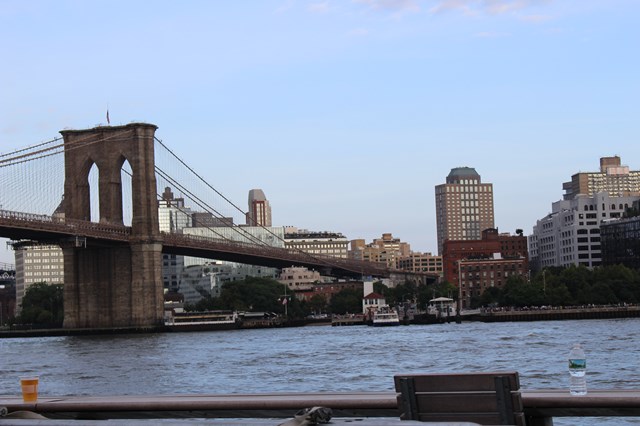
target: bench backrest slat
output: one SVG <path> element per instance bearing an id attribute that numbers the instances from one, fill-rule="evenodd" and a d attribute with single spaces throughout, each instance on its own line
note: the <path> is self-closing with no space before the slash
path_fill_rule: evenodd
<path id="1" fill-rule="evenodd" d="M 420 374 L 398 375 L 394 377 L 395 385 L 398 396 L 398 405 L 401 412 L 401 419 L 428 421 L 469 421 L 481 424 L 504 425 L 524 425 L 523 405 L 519 389 L 519 378 L 517 372 L 484 372 L 482 373 L 452 374 Z"/>

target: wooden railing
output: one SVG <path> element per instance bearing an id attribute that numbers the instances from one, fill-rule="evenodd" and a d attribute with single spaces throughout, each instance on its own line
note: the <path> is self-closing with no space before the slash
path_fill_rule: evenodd
<path id="1" fill-rule="evenodd" d="M 315 406 L 323 406 L 332 408 L 336 417 L 375 417 L 400 418 L 395 392 L 347 392 L 343 393 L 299 393 L 194 395 L 188 394 L 166 395 L 112 396 L 90 397 L 86 396 L 40 397 L 36 404 L 25 404 L 18 396 L 0 397 L 0 407 L 6 407 L 11 412 L 21 410 L 35 411 L 49 418 L 82 419 L 173 418 L 266 418 L 288 418 L 299 409 Z M 590 390 L 586 396 L 571 396 L 567 390 L 544 390 L 522 391 L 522 401 L 528 426 L 551 426 L 555 417 L 640 417 L 640 390 Z"/>

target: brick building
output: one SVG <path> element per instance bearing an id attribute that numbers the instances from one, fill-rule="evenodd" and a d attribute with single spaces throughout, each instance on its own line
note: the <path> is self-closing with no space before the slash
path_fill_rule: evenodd
<path id="1" fill-rule="evenodd" d="M 463 307 L 468 307 L 471 296 L 478 296 L 488 287 L 501 287 L 505 284 L 508 277 L 514 274 L 526 276 L 529 270 L 527 246 L 527 238 L 520 233 L 518 235 L 500 234 L 497 229 L 491 228 L 483 231 L 481 240 L 445 240 L 443 252 L 444 276 L 445 280 L 459 287 Z"/>
<path id="2" fill-rule="evenodd" d="M 491 287 L 502 288 L 506 283 L 510 276 L 521 276 L 525 277 L 528 275 L 527 262 L 525 258 L 502 258 L 499 254 L 495 254 L 493 257 L 487 258 L 459 260 L 458 263 L 460 270 L 459 283 L 459 295 L 463 308 L 468 308 L 471 304 L 471 298 L 481 296 L 486 289 Z"/>

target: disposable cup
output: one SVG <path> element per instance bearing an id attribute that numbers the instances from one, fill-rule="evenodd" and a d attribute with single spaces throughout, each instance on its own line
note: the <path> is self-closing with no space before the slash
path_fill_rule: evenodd
<path id="1" fill-rule="evenodd" d="M 38 390 L 39 376 L 31 376 L 29 377 L 22 377 L 20 380 L 23 399 L 23 403 L 36 403 L 38 395 Z"/>

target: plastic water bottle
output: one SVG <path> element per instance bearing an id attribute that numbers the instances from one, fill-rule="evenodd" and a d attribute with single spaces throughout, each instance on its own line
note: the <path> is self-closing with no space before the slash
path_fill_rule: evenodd
<path id="1" fill-rule="evenodd" d="M 574 344 L 568 357 L 570 378 L 570 391 L 571 395 L 587 395 L 586 378 L 586 357 L 583 349 L 580 344 Z"/>

